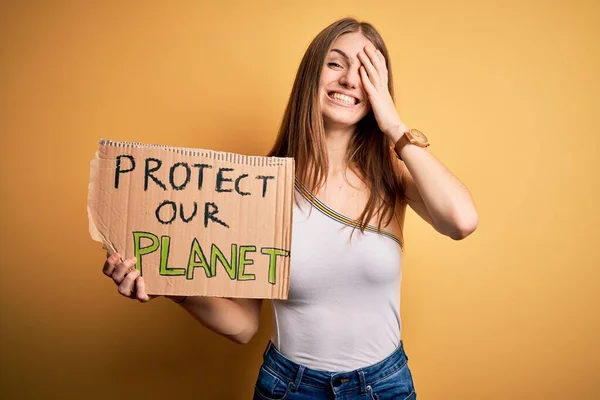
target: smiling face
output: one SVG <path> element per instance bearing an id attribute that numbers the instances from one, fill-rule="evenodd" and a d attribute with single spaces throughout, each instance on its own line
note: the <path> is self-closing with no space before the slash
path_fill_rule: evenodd
<path id="1" fill-rule="evenodd" d="M 366 92 L 364 91 L 359 70 L 361 63 L 357 55 L 366 45 L 371 43 L 362 33 L 358 32 L 341 34 L 333 43 L 329 52 L 326 56 L 319 82 L 319 96 L 325 129 L 341 129 L 351 127 L 357 124 L 371 109 Z"/>

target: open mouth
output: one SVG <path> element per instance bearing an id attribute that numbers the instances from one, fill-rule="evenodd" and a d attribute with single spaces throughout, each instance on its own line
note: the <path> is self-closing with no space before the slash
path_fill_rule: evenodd
<path id="1" fill-rule="evenodd" d="M 347 105 L 355 105 L 360 103 L 360 100 L 354 97 L 343 94 L 338 92 L 332 91 L 333 92 L 328 92 L 328 97 L 332 99 Z"/>

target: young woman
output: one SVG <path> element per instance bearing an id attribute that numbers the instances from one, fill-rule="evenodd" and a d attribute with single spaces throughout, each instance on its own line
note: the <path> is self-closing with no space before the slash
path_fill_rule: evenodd
<path id="1" fill-rule="evenodd" d="M 456 240 L 463 239 L 476 229 L 479 218 L 468 190 L 428 151 L 428 139 L 416 129 L 409 129 L 401 120 L 394 105 L 391 68 L 386 45 L 372 25 L 351 19 L 342 19 L 325 28 L 311 43 L 300 65 L 277 139 L 270 156 L 294 157 L 296 164 L 296 199 L 293 216 L 292 257 L 289 300 L 273 302 L 275 328 L 265 352 L 255 388 L 254 399 L 415 399 L 416 395 L 401 337 L 400 292 L 404 216 L 407 205 L 439 232 Z M 257 331 L 262 300 L 172 296 L 171 300 L 179 304 L 206 327 L 239 343 L 247 343 Z M 122 295 L 145 302 L 152 298 L 145 293 L 143 280 L 134 266 L 134 258 L 119 262 L 120 254 L 113 254 L 104 265 L 103 272 L 113 279 Z"/>

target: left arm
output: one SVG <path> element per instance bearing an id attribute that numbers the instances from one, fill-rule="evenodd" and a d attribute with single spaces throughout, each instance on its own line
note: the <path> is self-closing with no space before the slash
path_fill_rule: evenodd
<path id="1" fill-rule="evenodd" d="M 464 185 L 427 150 L 414 145 L 409 144 L 403 147 L 401 156 L 406 168 L 398 169 L 403 171 L 402 179 L 408 203 L 415 212 L 434 227 L 437 231 L 456 240 L 464 239 L 475 230 L 478 224 L 478 217 L 473 199 Z M 400 119 L 388 88 L 388 73 L 384 56 L 369 43 L 358 55 L 362 64 L 360 68 L 361 80 L 380 128 L 390 139 L 394 145 L 407 129 Z"/>
<path id="2" fill-rule="evenodd" d="M 410 144 L 402 149 L 401 156 L 404 161 L 402 180 L 407 201 L 412 209 L 439 232 L 455 240 L 460 240 L 465 238 L 475 230 L 478 224 L 478 216 L 473 199 L 468 190 L 453 174 L 426 149 Z"/>

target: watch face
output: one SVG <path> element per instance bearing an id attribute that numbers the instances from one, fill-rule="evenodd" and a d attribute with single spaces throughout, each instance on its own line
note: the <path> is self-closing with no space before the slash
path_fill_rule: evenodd
<path id="1" fill-rule="evenodd" d="M 411 129 L 410 132 L 414 139 L 419 142 L 424 143 L 424 144 L 428 142 L 428 140 L 426 136 L 420 131 L 416 129 Z"/>

